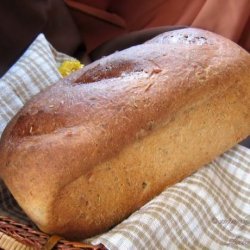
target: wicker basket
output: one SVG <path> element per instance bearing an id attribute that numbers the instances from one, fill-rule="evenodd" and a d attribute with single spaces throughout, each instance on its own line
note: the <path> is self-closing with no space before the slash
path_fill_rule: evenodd
<path id="1" fill-rule="evenodd" d="M 86 250 L 106 250 L 106 248 L 101 244 L 95 246 L 83 243 L 76 242 L 72 242 L 65 240 L 60 237 L 55 235 L 53 236 L 45 235 L 47 234 L 35 230 L 30 227 L 16 222 L 11 219 L 6 217 L 0 216 L 0 249 L 11 250 L 24 250 L 39 249 L 48 250 L 52 249 L 69 250 L 81 249 Z"/>

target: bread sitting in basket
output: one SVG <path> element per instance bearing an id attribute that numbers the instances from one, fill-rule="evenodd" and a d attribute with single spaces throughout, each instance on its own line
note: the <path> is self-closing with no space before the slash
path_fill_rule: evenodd
<path id="1" fill-rule="evenodd" d="M 19 204 L 41 230 L 51 234 L 56 234 L 71 238 L 84 238 L 104 232 L 128 216 L 167 187 L 183 179 L 250 134 L 250 55 L 231 41 L 209 32 L 196 29 L 183 29 L 162 34 L 144 44 L 132 47 L 101 59 L 61 80 L 31 99 L 9 124 L 5 130 L 0 143 L 0 170 L 1 176 Z"/>

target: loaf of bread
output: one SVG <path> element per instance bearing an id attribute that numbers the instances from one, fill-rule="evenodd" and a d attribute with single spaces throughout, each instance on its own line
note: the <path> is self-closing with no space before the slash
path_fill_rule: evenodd
<path id="1" fill-rule="evenodd" d="M 236 44 L 215 34 L 202 30 L 189 28 L 165 33 L 143 44 L 112 54 L 93 63 L 54 84 L 30 100 L 8 125 L 1 139 L 0 148 L 0 175 L 19 204 L 40 229 L 51 234 L 57 234 L 72 239 L 89 237 L 104 232 L 120 222 L 168 186 L 180 181 L 246 137 L 250 134 L 250 55 Z"/>

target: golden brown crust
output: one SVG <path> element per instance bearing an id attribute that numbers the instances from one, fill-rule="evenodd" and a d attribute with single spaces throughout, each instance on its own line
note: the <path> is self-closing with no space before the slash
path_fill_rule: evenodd
<path id="1" fill-rule="evenodd" d="M 84 237 L 99 233 L 117 223 L 167 186 L 180 180 L 248 135 L 250 131 L 249 108 L 250 55 L 242 49 L 228 40 L 209 32 L 196 29 L 184 29 L 163 34 L 145 43 L 114 54 L 89 65 L 57 83 L 35 97 L 21 110 L 7 127 L 1 140 L 0 149 L 0 161 L 1 175 L 18 202 L 33 220 L 45 231 L 65 235 L 69 237 Z M 157 177 L 152 175 L 152 168 Z"/>

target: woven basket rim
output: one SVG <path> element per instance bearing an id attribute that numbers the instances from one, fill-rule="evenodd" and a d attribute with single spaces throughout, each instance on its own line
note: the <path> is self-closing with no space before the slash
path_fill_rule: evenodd
<path id="1" fill-rule="evenodd" d="M 65 249 L 75 250 L 79 249 L 86 250 L 105 250 L 107 249 L 103 244 L 93 245 L 87 243 L 70 241 L 66 240 L 61 237 L 57 236 L 51 236 L 44 233 L 40 231 L 34 229 L 24 224 L 17 222 L 10 217 L 2 216 L 0 214 L 0 232 L 8 236 L 26 246 L 31 247 L 35 249 L 45 249 L 49 250 L 50 249 L 67 250 Z"/>

